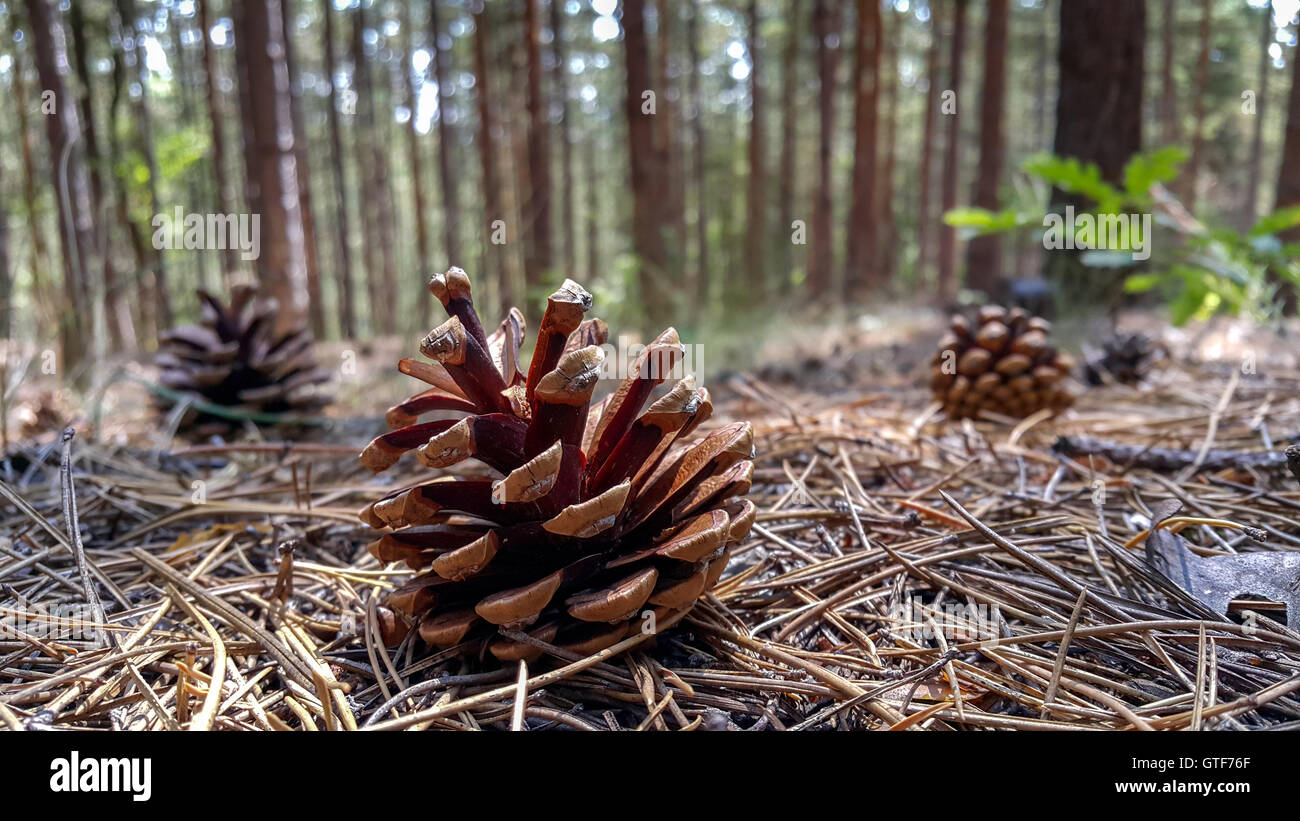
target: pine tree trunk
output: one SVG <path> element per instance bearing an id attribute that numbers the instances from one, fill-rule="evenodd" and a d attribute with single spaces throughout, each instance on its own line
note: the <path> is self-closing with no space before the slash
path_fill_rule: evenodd
<path id="1" fill-rule="evenodd" d="M 1191 153 L 1186 174 L 1187 184 L 1185 205 L 1189 211 L 1195 212 L 1200 190 L 1202 167 L 1204 165 L 1206 105 L 1205 101 L 1208 83 L 1210 48 L 1210 32 L 1212 20 L 1212 0 L 1201 0 L 1201 16 L 1198 33 L 1199 46 L 1195 79 L 1193 140 Z"/>
<path id="2" fill-rule="evenodd" d="M 767 224 L 765 219 L 766 173 L 765 94 L 760 72 L 764 62 L 760 58 L 760 20 L 757 0 L 748 0 L 748 47 L 750 67 L 750 89 L 751 103 L 747 205 L 747 223 L 745 241 L 745 270 L 758 295 L 772 294 L 766 270 L 767 255 L 765 245 Z"/>
<path id="3" fill-rule="evenodd" d="M 1255 104 L 1252 142 L 1249 164 L 1248 181 L 1239 228 L 1247 230 L 1255 223 L 1258 216 L 1259 185 L 1261 176 L 1263 131 L 1268 91 L 1271 59 L 1268 50 L 1274 38 L 1273 4 L 1270 0 L 1262 11 L 1262 19 L 1258 73 L 1254 99 Z"/>
<path id="4" fill-rule="evenodd" d="M 680 108 L 676 101 L 676 74 L 672 58 L 676 35 L 678 0 L 656 0 L 658 15 L 658 46 L 657 50 L 658 104 L 655 119 L 656 146 L 661 154 L 665 177 L 663 182 L 662 225 L 666 234 L 667 252 L 671 270 L 679 270 L 685 253 L 686 234 L 685 227 L 685 198 L 683 172 L 681 165 Z"/>
<path id="5" fill-rule="evenodd" d="M 392 235 L 391 204 L 387 200 L 387 163 L 378 133 L 375 111 L 375 93 L 364 48 L 365 6 L 362 2 L 354 14 L 351 44 L 354 82 L 358 109 L 356 146 L 363 198 L 362 214 L 366 246 L 361 257 L 368 261 L 367 276 L 371 323 L 373 329 L 385 334 L 393 333 L 397 328 L 396 293 L 396 275 Z"/>
<path id="6" fill-rule="evenodd" d="M 846 245 L 846 291 L 851 300 L 862 300 L 879 286 L 879 272 L 875 264 L 875 255 L 878 248 L 877 201 L 878 113 L 881 55 L 881 20 L 878 0 L 858 0 L 855 52 L 854 88 L 855 108 L 855 150 L 849 230 Z"/>
<path id="7" fill-rule="evenodd" d="M 61 23 L 56 10 L 45 0 L 25 0 L 41 89 L 53 93 L 53 111 L 44 117 L 50 154 L 51 184 L 54 189 L 63 255 L 63 302 L 59 325 L 63 373 L 78 373 L 75 369 L 90 353 L 90 300 L 87 272 L 94 263 L 94 229 L 85 169 L 75 142 L 81 134 L 75 106 L 64 102 L 72 99 L 67 93 L 59 67 L 67 62 Z"/>
<path id="8" fill-rule="evenodd" d="M 783 287 L 790 279 L 792 264 L 792 237 L 797 181 L 796 155 L 798 144 L 796 97 L 798 88 L 798 59 L 800 50 L 802 6 L 801 0 L 791 0 L 785 21 L 787 36 L 782 59 L 781 122 L 781 147 L 779 173 L 779 219 L 774 234 L 778 241 L 779 255 L 778 286 Z"/>
<path id="9" fill-rule="evenodd" d="M 46 280 L 46 273 L 49 268 L 49 253 L 37 210 L 37 172 L 28 119 L 29 101 L 26 90 L 27 82 L 24 76 L 24 61 L 20 60 L 21 53 L 14 53 L 12 84 L 15 94 L 23 173 L 23 194 L 31 251 L 30 262 L 32 281 L 32 290 L 38 313 L 37 320 L 43 323 L 55 321 L 53 317 L 43 315 L 54 304 L 50 285 Z M 11 16 L 11 21 L 16 25 L 16 20 Z"/>
<path id="10" fill-rule="evenodd" d="M 550 26 L 552 33 L 552 49 L 554 64 L 552 94 L 557 101 L 560 112 L 560 119 L 558 131 L 560 144 L 561 202 L 562 213 L 560 219 L 561 251 L 561 265 L 565 271 L 573 271 L 576 264 L 573 162 L 572 155 L 571 108 L 569 102 L 569 75 L 568 56 L 564 36 L 562 2 L 550 1 Z"/>
<path id="11" fill-rule="evenodd" d="M 308 297 L 308 317 L 313 335 L 319 339 L 325 336 L 325 309 L 319 273 L 319 253 L 314 211 L 305 120 L 302 115 L 302 87 L 296 60 L 296 52 L 292 40 L 293 19 L 290 9 L 290 0 L 280 0 L 284 41 L 284 54 L 290 85 L 290 98 L 289 102 L 295 149 L 295 167 L 303 234 L 304 259 Z"/>
<path id="12" fill-rule="evenodd" d="M 350 243 L 351 232 L 344 164 L 345 159 L 339 117 L 340 104 L 336 81 L 337 63 L 335 51 L 332 0 L 323 0 L 321 12 L 324 19 L 324 63 L 330 81 L 328 121 L 335 196 L 334 210 L 336 231 L 337 267 L 337 284 L 340 312 L 340 333 L 344 339 L 355 339 L 357 335 L 356 314 Z"/>
<path id="13" fill-rule="evenodd" d="M 694 227 L 695 231 L 696 258 L 691 281 L 686 282 L 686 293 L 691 298 L 692 318 L 698 320 L 707 313 L 709 302 L 709 268 L 708 223 L 706 200 L 708 190 L 707 171 L 707 144 L 703 113 L 703 103 L 700 87 L 700 46 L 699 37 L 700 0 L 694 0 L 688 21 L 689 75 L 688 86 L 692 107 L 691 121 L 693 148 L 693 169 L 695 201 Z"/>
<path id="14" fill-rule="evenodd" d="M 999 208 L 998 190 L 1005 151 L 1003 128 L 1003 111 L 1005 106 L 1008 15 L 1008 0 L 989 0 L 984 40 L 984 73 L 981 97 L 979 171 L 973 191 L 972 202 L 977 207 L 995 211 Z M 997 235 L 985 235 L 971 240 L 967 248 L 967 286 L 991 297 L 999 292 L 1002 275 L 1001 242 Z"/>
<path id="15" fill-rule="evenodd" d="M 1158 102 L 1159 118 L 1162 124 L 1163 142 L 1167 145 L 1174 145 L 1180 142 L 1180 131 L 1177 114 L 1177 92 L 1173 70 L 1173 57 L 1175 42 L 1176 5 L 1174 0 L 1164 0 L 1162 12 L 1161 97 Z"/>
<path id="16" fill-rule="evenodd" d="M 235 4 L 236 56 L 241 68 L 240 81 L 247 86 L 243 93 L 248 102 L 246 134 L 252 139 L 244 145 L 250 199 L 258 204 L 261 221 L 261 252 L 256 261 L 259 278 L 268 294 L 276 299 L 279 309 L 276 318 L 276 331 L 286 332 L 300 325 L 307 316 L 309 294 L 296 161 L 297 146 L 292 121 L 289 70 L 285 56 L 285 36 L 280 0 L 246 0 Z"/>
<path id="17" fill-rule="evenodd" d="M 931 220 L 931 184 L 937 113 L 942 89 L 939 80 L 939 47 L 942 29 L 938 16 L 940 9 L 936 7 L 932 12 L 929 24 L 929 43 L 926 62 L 926 75 L 928 84 L 922 136 L 918 186 L 917 226 L 917 271 L 924 282 L 928 272 L 931 248 L 930 236 Z"/>
<path id="18" fill-rule="evenodd" d="M 661 154 L 656 148 L 654 115 L 646 107 L 642 93 L 653 90 L 644 19 L 644 0 L 624 0 L 622 18 L 626 67 L 625 111 L 628 128 L 628 143 L 633 203 L 633 241 L 637 256 L 639 296 L 645 312 L 644 319 L 649 328 L 658 328 L 668 322 L 671 292 L 667 278 L 665 241 L 662 220 L 664 171 Z"/>
<path id="19" fill-rule="evenodd" d="M 1291 64 L 1292 72 L 1281 161 L 1276 189 L 1275 210 L 1300 205 L 1300 60 L 1292 59 Z M 1286 314 L 1295 314 L 1297 305 L 1296 288 L 1272 275 L 1269 280 L 1278 287 Z M 1293 227 L 1279 236 L 1285 243 L 1300 241 L 1300 227 Z"/>
<path id="20" fill-rule="evenodd" d="M 222 214 L 236 214 L 235 195 L 232 181 L 237 175 L 228 172 L 226 142 L 223 124 L 225 117 L 218 77 L 217 54 L 211 42 L 210 0 L 196 0 L 203 45 L 203 61 L 205 76 L 205 96 L 211 130 L 211 157 L 216 195 L 216 210 Z M 224 280 L 240 268 L 239 255 L 231 243 L 221 251 Z"/>
<path id="21" fill-rule="evenodd" d="M 431 254 L 427 225 L 423 160 L 417 127 L 418 93 L 410 58 L 414 51 L 414 37 L 409 4 L 400 4 L 401 28 L 405 41 L 405 48 L 401 63 L 405 94 L 410 115 L 406 129 L 406 145 L 411 177 L 412 200 L 414 213 L 418 273 L 426 281 L 436 271 L 443 270 L 446 266 L 438 265 Z M 433 327 L 431 300 L 421 300 L 419 312 L 420 327 L 426 329 Z"/>
<path id="22" fill-rule="evenodd" d="M 480 157 L 484 208 L 483 221 L 480 234 L 485 238 L 484 247 L 487 266 L 497 278 L 499 310 L 503 313 L 516 302 L 516 292 L 499 246 L 496 241 L 496 224 L 507 222 L 504 207 L 498 163 L 495 120 L 492 102 L 492 80 L 489 68 L 489 55 L 492 51 L 490 37 L 490 23 L 486 9 L 474 12 L 475 32 L 473 44 L 475 84 L 480 124 L 477 143 Z"/>
<path id="23" fill-rule="evenodd" d="M 528 185 L 525 194 L 523 218 L 525 261 L 525 280 L 528 287 L 542 286 L 553 263 L 551 227 L 551 198 L 549 132 L 542 90 L 543 73 L 540 44 L 540 14 L 537 0 L 525 0 L 525 18 L 527 69 L 527 87 L 526 108 L 528 117 L 527 146 Z"/>
<path id="24" fill-rule="evenodd" d="M 894 206 L 894 182 L 896 167 L 896 135 L 897 131 L 899 79 L 897 68 L 900 28 L 897 17 L 890 9 L 887 25 L 882 28 L 883 43 L 881 80 L 884 98 L 884 137 L 882 149 L 880 184 L 877 188 L 877 211 L 881 226 L 878 251 L 876 255 L 880 284 L 888 286 L 893 280 L 897 264 L 897 249 L 896 216 Z"/>
<path id="25" fill-rule="evenodd" d="M 818 170 L 814 201 L 808 284 L 810 296 L 815 299 L 834 300 L 833 283 L 832 222 L 833 215 L 831 158 L 833 153 L 842 12 L 839 0 L 813 0 L 812 27 L 817 40 L 817 59 L 820 84 L 819 97 L 819 121 Z"/>
<path id="26" fill-rule="evenodd" d="M 947 90 L 954 93 L 953 103 L 959 107 L 957 112 L 946 114 L 946 142 L 942 176 L 942 212 L 946 213 L 956 207 L 960 168 L 960 107 L 966 104 L 961 92 L 962 64 L 966 32 L 967 0 L 956 0 L 953 15 L 953 32 L 950 50 Z M 956 275 L 957 239 L 955 227 L 941 223 L 939 229 L 938 289 L 940 304 L 947 305 L 953 303 L 957 295 L 958 283 Z"/>

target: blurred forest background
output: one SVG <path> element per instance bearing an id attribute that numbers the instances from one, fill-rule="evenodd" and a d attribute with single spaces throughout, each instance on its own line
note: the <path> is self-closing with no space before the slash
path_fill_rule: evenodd
<path id="1" fill-rule="evenodd" d="M 1215 282 L 1257 289 L 1284 271 L 1300 196 L 1300 68 L 1296 0 L 438 0 L 7 0 L 0 8 L 0 83 L 8 111 L 0 128 L 0 332 L 58 349 L 74 377 L 105 353 L 150 351 L 160 331 L 198 315 L 197 287 L 223 291 L 235 279 L 255 276 L 279 302 L 285 323 L 301 317 L 323 341 L 425 331 L 434 322 L 426 276 L 454 264 L 471 272 L 485 317 L 512 303 L 534 313 L 563 276 L 587 284 L 612 328 L 651 330 L 673 322 L 686 340 L 729 328 L 777 328 L 770 317 L 900 301 L 954 305 L 966 291 L 998 298 L 1012 281 L 1043 272 L 1042 210 L 1071 198 L 1098 201 L 1118 191 L 1111 209 L 1158 211 L 1185 236 L 1213 241 L 1222 264 L 1172 259 L 1158 243 L 1152 259 L 1101 262 L 1122 274 L 1174 270 L 1185 317 L 1227 304 Z M 155 216 L 185 214 L 261 214 L 261 255 L 155 248 Z M 1161 289 L 1150 279 L 1128 290 Z"/>

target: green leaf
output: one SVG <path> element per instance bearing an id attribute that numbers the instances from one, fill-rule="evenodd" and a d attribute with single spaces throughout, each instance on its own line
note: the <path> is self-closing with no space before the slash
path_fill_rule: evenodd
<path id="1" fill-rule="evenodd" d="M 1024 170 L 1067 192 L 1081 194 L 1096 202 L 1100 210 L 1117 210 L 1123 199 L 1122 193 L 1102 179 L 1099 167 L 1092 163 L 1082 163 L 1076 158 L 1062 158 L 1041 152 L 1028 158 L 1023 165 Z"/>
<path id="2" fill-rule="evenodd" d="M 1128 276 L 1124 283 L 1124 291 L 1128 293 L 1144 293 L 1153 289 L 1167 278 L 1165 274 L 1161 273 L 1141 273 Z"/>
<path id="3" fill-rule="evenodd" d="M 1132 157 L 1126 165 L 1123 172 L 1125 188 L 1130 197 L 1141 200 L 1146 198 L 1153 185 L 1167 183 L 1177 178 L 1181 164 L 1188 158 L 1186 152 L 1176 146 L 1168 146 L 1156 150 L 1139 154 Z"/>
<path id="4" fill-rule="evenodd" d="M 1249 235 L 1254 237 L 1279 233 L 1300 224 L 1300 205 L 1284 207 L 1260 219 L 1250 230 Z"/>

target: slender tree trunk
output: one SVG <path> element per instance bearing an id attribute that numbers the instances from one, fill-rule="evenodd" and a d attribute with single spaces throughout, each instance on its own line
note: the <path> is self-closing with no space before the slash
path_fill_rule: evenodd
<path id="1" fill-rule="evenodd" d="M 56 10 L 45 0 L 25 0 L 41 88 L 53 94 L 53 110 L 44 117 L 51 160 L 52 180 L 58 212 L 63 263 L 64 302 L 59 324 L 62 353 L 61 361 L 69 372 L 88 356 L 90 306 L 87 271 L 94 262 L 94 229 L 85 169 L 75 142 L 80 136 L 80 127 L 75 106 L 66 102 L 73 98 L 67 93 L 59 67 L 67 63 L 62 26 Z"/>
<path id="2" fill-rule="evenodd" d="M 126 37 L 124 44 L 128 65 L 134 64 L 140 88 L 137 110 L 141 147 L 148 172 L 148 188 L 151 211 L 155 214 L 162 213 L 159 191 L 160 176 L 153 136 L 149 70 L 139 45 L 140 27 L 134 0 L 118 0 L 123 32 Z M 174 322 L 167 263 L 164 250 L 155 249 L 154 260 L 154 293 L 156 301 L 157 320 L 161 328 L 169 328 Z"/>
<path id="3" fill-rule="evenodd" d="M 552 51 L 554 62 L 552 93 L 557 101 L 560 112 L 559 135 L 561 150 L 561 204 L 562 213 L 560 218 L 561 250 L 561 265 L 565 271 L 573 270 L 575 265 L 575 218 L 574 214 L 572 152 L 568 77 L 569 73 L 567 50 L 565 46 L 562 3 L 550 0 L 550 26 L 552 33 Z"/>
<path id="4" fill-rule="evenodd" d="M 686 241 L 685 216 L 685 191 L 680 130 L 681 117 L 677 97 L 677 82 L 673 52 L 676 41 L 679 0 L 656 0 L 658 15 L 657 58 L 658 96 L 654 127 L 656 138 L 656 148 L 660 153 L 664 172 L 661 222 L 665 233 L 670 270 L 679 270 L 685 253 Z"/>
<path id="5" fill-rule="evenodd" d="M 296 178 L 303 236 L 302 240 L 306 273 L 307 299 L 307 313 L 313 335 L 317 338 L 325 337 L 325 309 L 319 271 L 319 256 L 309 163 L 309 154 L 305 121 L 302 115 L 302 85 L 296 59 L 296 50 L 293 44 L 293 18 L 290 8 L 291 0 L 280 0 L 282 29 L 284 38 L 284 55 L 290 86 L 289 107 L 294 138 Z"/>
<path id="6" fill-rule="evenodd" d="M 184 38 L 186 22 L 173 8 L 168 14 L 167 25 L 172 36 L 175 59 L 174 77 L 181 109 L 181 121 L 187 125 L 197 122 L 191 94 L 191 74 L 185 52 Z M 189 197 L 188 210 L 202 210 L 205 199 L 194 174 L 187 169 L 184 173 L 185 182 Z M 207 289 L 212 288 L 212 279 L 210 275 L 210 254 L 205 252 L 193 255 L 194 265 L 200 287 Z"/>
<path id="7" fill-rule="evenodd" d="M 7 340 L 11 338 L 12 328 L 11 316 L 12 312 L 13 277 L 11 264 L 8 205 L 6 197 L 0 196 L 0 339 Z M 3 170 L 3 163 L 0 163 L 0 191 L 4 191 Z M 0 417 L 0 427 L 7 424 L 7 420 Z M 8 387 L 0 385 L 0 391 Z"/>
<path id="8" fill-rule="evenodd" d="M 1180 131 L 1177 114 L 1177 92 L 1173 70 L 1174 58 L 1176 11 L 1175 0 L 1164 0 L 1162 12 L 1161 96 L 1158 102 L 1159 118 L 1162 125 L 1162 137 L 1165 145 L 1173 145 L 1180 142 Z"/>
<path id="9" fill-rule="evenodd" d="M 942 212 L 946 213 L 956 207 L 959 180 L 960 138 L 959 112 L 945 113 L 946 118 L 946 141 L 943 167 L 942 192 Z M 942 223 L 940 227 L 938 291 L 941 304 L 947 305 L 955 302 L 958 286 L 956 271 L 957 241 L 956 228 Z M 964 98 L 961 93 L 962 65 L 966 32 L 967 0 L 956 0 L 953 12 L 953 31 L 949 59 L 948 89 L 954 93 L 953 103 L 958 106 L 964 105 Z"/>
<path id="10" fill-rule="evenodd" d="M 671 290 L 667 280 L 665 243 L 661 221 L 664 191 L 664 172 L 661 153 L 656 150 L 653 109 L 646 109 L 649 102 L 642 94 L 653 89 L 644 20 L 644 0 L 624 0 L 622 18 L 626 67 L 625 111 L 628 125 L 628 143 L 633 203 L 633 240 L 638 259 L 638 279 L 640 299 L 645 311 L 645 320 L 649 327 L 658 328 L 668 320 Z"/>
<path id="11" fill-rule="evenodd" d="M 246 84 L 248 126 L 246 131 L 253 140 L 244 146 L 252 200 L 260 204 L 261 230 L 261 252 L 256 262 L 260 281 L 277 303 L 276 329 L 290 331 L 306 319 L 309 299 L 301 207 L 296 162 L 297 146 L 292 120 L 289 70 L 285 54 L 285 35 L 280 0 L 245 0 L 235 4 L 236 56 L 241 67 L 240 82 Z"/>
<path id="12" fill-rule="evenodd" d="M 833 154 L 837 82 L 839 64 L 842 9 L 839 0 L 814 0 L 812 22 L 812 27 L 817 39 L 817 59 L 820 84 L 819 97 L 819 125 L 818 172 L 814 198 L 812 237 L 808 279 L 810 296 L 816 299 L 833 300 L 832 288 L 833 282 L 832 221 L 833 215 L 831 158 Z"/>
<path id="13" fill-rule="evenodd" d="M 1292 59 L 1291 63 L 1292 75 L 1289 93 L 1283 146 L 1275 199 L 1275 210 L 1300 205 L 1300 60 Z M 1295 314 L 1297 305 L 1297 296 L 1295 287 L 1274 276 L 1269 280 L 1278 287 L 1286 314 Z M 1300 227 L 1293 227 L 1279 235 L 1285 243 L 1300 241 Z"/>
<path id="14" fill-rule="evenodd" d="M 1210 48 L 1210 32 L 1212 20 L 1212 0 L 1201 0 L 1201 16 L 1199 28 L 1199 47 L 1195 82 L 1194 105 L 1194 127 L 1192 148 L 1187 171 L 1186 208 L 1194 213 L 1199 198 L 1202 168 L 1204 164 L 1205 141 L 1206 95 L 1208 83 Z"/>
<path id="15" fill-rule="evenodd" d="M 802 0 L 791 0 L 786 19 L 787 37 L 782 59 L 781 122 L 781 147 L 779 173 L 779 217 L 775 235 L 778 241 L 779 254 L 778 287 L 785 287 L 789 282 L 793 260 L 791 236 L 792 236 L 797 183 L 797 170 L 796 155 L 798 143 L 796 98 L 798 87 L 798 68 L 801 37 Z"/>
<path id="16" fill-rule="evenodd" d="M 453 174 L 455 142 L 454 126 L 444 114 L 446 102 L 445 90 L 450 82 L 449 73 L 452 63 L 451 34 L 444 35 L 448 45 L 444 48 L 437 0 L 430 0 L 430 30 L 432 45 L 432 65 L 437 86 L 436 98 L 438 111 L 437 131 L 438 135 L 438 161 L 442 208 L 446 260 L 449 265 L 462 265 L 459 231 L 460 209 L 458 203 L 458 179 Z"/>
<path id="17" fill-rule="evenodd" d="M 358 5 L 353 21 L 352 40 L 353 80 L 359 106 L 357 129 L 358 172 L 361 176 L 364 205 L 361 209 L 366 239 L 366 248 L 362 258 L 369 261 L 368 286 L 372 327 L 385 334 L 393 333 L 397 326 L 397 282 L 392 234 L 391 204 L 387 199 L 388 178 L 387 161 L 378 132 L 375 110 L 375 93 L 364 49 L 365 7 L 364 3 Z"/>
<path id="18" fill-rule="evenodd" d="M 492 79 L 489 67 L 489 56 L 492 52 L 490 22 L 486 9 L 474 12 L 475 30 L 473 45 L 479 124 L 478 142 L 484 205 L 483 224 L 480 232 L 484 239 L 484 256 L 498 281 L 499 307 L 504 314 L 517 300 L 511 276 L 504 262 L 500 244 L 496 241 L 499 226 L 503 231 L 507 222 L 498 167 L 496 126 L 492 102 Z"/>
<path id="19" fill-rule="evenodd" d="M 748 0 L 748 47 L 750 66 L 750 88 L 751 104 L 747 206 L 747 220 L 745 244 L 745 271 L 758 294 L 772 293 L 766 269 L 767 254 L 765 250 L 767 225 L 765 219 L 766 173 L 765 94 L 761 71 L 764 62 L 760 58 L 760 20 L 757 0 Z"/>
<path id="20" fill-rule="evenodd" d="M 855 52 L 854 92 L 855 106 L 855 156 L 852 180 L 850 225 L 846 243 L 846 290 L 850 300 L 861 300 L 877 288 L 879 278 L 874 261 L 878 240 L 876 201 L 878 141 L 878 104 L 880 81 L 881 24 L 878 0 L 858 0 Z"/>
<path id="21" fill-rule="evenodd" d="M 1254 99 L 1255 106 L 1248 181 L 1240 227 L 1246 231 L 1255 223 L 1258 213 L 1259 187 L 1262 163 L 1262 145 L 1271 60 L 1268 51 L 1274 37 L 1273 14 L 1273 4 L 1271 0 L 1262 11 L 1262 20 L 1258 74 Z"/>
<path id="22" fill-rule="evenodd" d="M 216 210 L 222 214 L 236 214 L 235 194 L 232 180 L 238 176 L 228 171 L 227 150 L 223 124 L 225 119 L 218 75 L 217 52 L 211 41 L 210 0 L 196 0 L 202 37 L 206 103 L 211 127 L 212 161 L 216 195 Z M 230 242 L 221 252 L 225 280 L 240 268 L 239 254 Z"/>
<path id="23" fill-rule="evenodd" d="M 37 208 L 37 173 L 28 116 L 29 99 L 26 92 L 24 65 L 20 53 L 15 52 L 13 67 L 13 86 L 15 93 L 23 173 L 23 193 L 31 250 L 30 262 L 32 279 L 32 290 L 38 310 L 43 314 L 54 302 L 50 286 L 46 279 L 46 273 L 49 268 L 49 253 Z M 44 322 L 53 318 L 41 315 L 37 318 Z"/>
<path id="24" fill-rule="evenodd" d="M 989 0 L 984 41 L 984 73 L 981 97 L 979 171 L 974 187 L 972 201 L 975 206 L 995 211 L 999 208 L 998 192 L 1005 150 L 1003 130 L 1003 111 L 1005 106 L 1008 0 Z M 997 235 L 985 235 L 971 240 L 967 248 L 967 275 L 969 287 L 990 296 L 997 294 L 1002 276 L 1001 242 Z"/>
<path id="25" fill-rule="evenodd" d="M 324 22 L 324 63 L 329 76 L 329 98 L 328 119 L 335 199 L 334 211 L 336 230 L 337 268 L 337 285 L 340 307 L 340 333 L 344 339 L 355 339 L 357 335 L 355 297 L 354 293 L 350 242 L 351 232 L 344 164 L 345 159 L 339 117 L 340 100 L 337 91 L 337 63 L 335 49 L 332 0 L 323 0 L 321 12 Z"/>
<path id="26" fill-rule="evenodd" d="M 707 171 L 707 145 L 703 114 L 703 103 L 700 87 L 700 49 L 699 36 L 700 0 L 694 0 L 688 22 L 689 71 L 688 88 L 691 100 L 691 125 L 692 129 L 695 202 L 694 227 L 695 231 L 696 261 L 693 270 L 693 281 L 686 282 L 686 293 L 691 297 L 693 318 L 697 320 L 706 313 L 709 302 L 709 267 L 708 224 L 706 200 L 708 190 Z"/>
<path id="27" fill-rule="evenodd" d="M 543 72 L 540 45 L 540 14 L 537 0 L 525 0 L 526 53 L 527 57 L 527 93 L 526 104 L 528 119 L 527 139 L 528 181 L 523 217 L 526 285 L 530 288 L 543 284 L 546 275 L 553 265 L 551 226 L 551 201 L 549 131 L 542 91 Z"/>
<path id="28" fill-rule="evenodd" d="M 405 131 L 408 160 L 410 167 L 419 273 L 426 281 L 434 271 L 430 266 L 434 266 L 427 229 L 426 206 L 424 187 L 423 161 L 417 128 L 418 91 L 411 62 L 411 56 L 414 52 L 414 37 L 409 5 L 403 2 L 400 6 L 401 26 L 406 45 L 402 62 L 402 72 L 404 80 L 404 92 L 407 98 L 410 115 Z M 420 299 L 419 319 L 421 327 L 427 329 L 432 327 L 431 299 Z"/>
<path id="29" fill-rule="evenodd" d="M 932 11 L 929 23 L 929 43 L 926 62 L 927 94 L 922 137 L 918 187 L 917 272 L 923 278 L 927 275 L 930 257 L 931 197 L 931 183 L 936 124 L 936 115 L 942 90 L 939 80 L 939 47 L 942 29 L 939 19 L 940 7 L 935 7 Z"/>
<path id="30" fill-rule="evenodd" d="M 896 216 L 894 206 L 894 182 L 896 166 L 896 135 L 897 131 L 899 79 L 897 70 L 900 33 L 898 19 L 889 6 L 888 24 L 883 30 L 883 51 L 881 80 L 884 98 L 884 138 L 882 152 L 882 168 L 876 208 L 881 227 L 879 248 L 876 257 L 879 272 L 878 283 L 888 286 L 893 280 L 897 264 L 897 247 Z"/>

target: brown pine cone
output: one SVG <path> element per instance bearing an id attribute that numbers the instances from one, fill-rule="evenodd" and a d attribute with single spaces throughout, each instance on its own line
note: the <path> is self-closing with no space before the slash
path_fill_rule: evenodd
<path id="1" fill-rule="evenodd" d="M 1021 419 L 1046 407 L 1059 412 L 1072 405 L 1074 398 L 1069 386 L 1069 376 L 1074 366 L 1070 357 L 1049 345 L 1050 322 L 1017 308 L 1010 311 L 998 306 L 985 306 L 980 309 L 974 327 L 961 315 L 953 316 L 950 332 L 945 335 L 931 364 L 931 389 L 950 420 L 973 417 L 984 410 Z"/>

